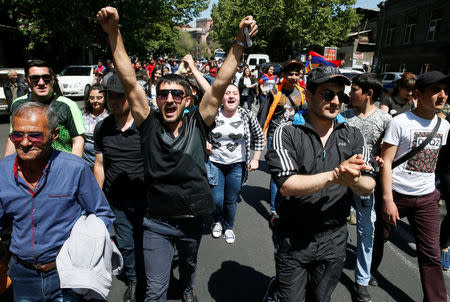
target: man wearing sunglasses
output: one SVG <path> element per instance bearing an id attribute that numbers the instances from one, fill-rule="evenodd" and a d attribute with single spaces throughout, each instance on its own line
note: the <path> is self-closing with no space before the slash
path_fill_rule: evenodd
<path id="1" fill-rule="evenodd" d="M 189 84 L 186 79 L 178 75 L 168 75 L 159 80 L 156 87 L 157 95 L 156 99 L 159 110 L 150 109 L 143 90 L 139 85 L 124 46 L 118 24 L 119 16 L 116 8 L 106 7 L 98 12 L 97 17 L 104 30 L 108 35 L 117 73 L 124 87 L 134 120 L 140 132 L 144 159 L 144 174 L 147 192 L 147 209 L 144 221 L 144 257 L 147 282 L 146 301 L 166 301 L 173 255 L 175 244 L 181 261 L 179 267 L 183 301 L 193 302 L 198 300 L 193 290 L 199 244 L 202 236 L 202 215 L 212 213 L 214 207 L 205 168 L 207 136 L 213 124 L 226 88 L 232 80 L 245 43 L 244 27 L 248 27 L 251 36 L 257 33 L 257 25 L 251 16 L 244 18 L 240 23 L 236 39 L 232 45 L 226 60 L 218 73 L 214 83 L 205 93 L 198 109 L 184 115 L 184 110 L 189 104 L 191 100 Z"/>
<path id="2" fill-rule="evenodd" d="M 53 71 L 45 61 L 35 59 L 27 62 L 25 69 L 25 81 L 32 92 L 14 100 L 10 110 L 13 110 L 22 104 L 30 101 L 43 103 L 52 107 L 58 113 L 60 133 L 52 145 L 54 149 L 71 153 L 76 155 L 82 157 L 84 146 L 84 140 L 83 135 L 85 131 L 82 114 L 77 104 L 73 101 L 65 97 L 57 95 L 54 90 L 55 80 Z M 15 153 L 14 145 L 8 140 L 6 145 L 5 156 Z"/>
<path id="3" fill-rule="evenodd" d="M 59 137 L 58 116 L 52 108 L 37 102 L 27 102 L 15 108 L 12 115 L 12 131 L 9 138 L 17 153 L 6 157 L 0 163 L 0 222 L 2 222 L 5 215 L 12 219 L 13 226 L 10 250 L 12 256 L 9 266 L 9 276 L 12 281 L 15 301 L 79 301 L 64 289 L 60 289 L 60 283 L 55 261 L 58 252 L 71 233 L 72 228 L 84 210 L 98 216 L 110 231 L 114 217 L 105 197 L 96 182 L 90 170 L 81 158 L 68 153 L 54 150 L 51 144 Z M 0 223 L 0 231 L 4 224 Z"/>
<path id="4" fill-rule="evenodd" d="M 282 197 L 278 199 L 277 212 L 279 216 L 279 222 L 274 231 L 275 257 L 277 277 L 269 288 L 269 297 L 276 295 L 279 301 L 301 301 L 305 298 L 307 283 L 310 282 L 311 293 L 316 301 L 329 301 L 341 275 L 345 263 L 347 234 L 346 219 L 350 209 L 350 199 L 348 195 L 350 190 L 359 195 L 368 196 L 376 185 L 374 179 L 364 173 L 372 169 L 367 163 L 364 139 L 358 128 L 350 127 L 339 113 L 345 84 L 350 86 L 350 81 L 335 68 L 324 66 L 313 69 L 309 74 L 305 95 L 308 106 L 306 113 L 301 111 L 296 114 L 291 124 L 283 124 L 274 131 L 273 147 L 269 149 L 266 158 L 272 175 Z"/>

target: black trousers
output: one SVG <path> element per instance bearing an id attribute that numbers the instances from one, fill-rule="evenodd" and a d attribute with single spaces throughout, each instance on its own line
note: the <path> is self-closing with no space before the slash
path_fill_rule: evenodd
<path id="1" fill-rule="evenodd" d="M 339 281 L 344 267 L 346 254 L 346 245 L 348 233 L 346 224 L 343 226 L 317 234 L 308 238 L 295 238 L 287 236 L 276 230 L 274 234 L 276 271 L 279 286 L 277 293 L 280 302 L 295 302 L 305 300 L 306 288 L 308 288 L 308 295 L 305 301 L 330 301 L 333 292 Z"/>

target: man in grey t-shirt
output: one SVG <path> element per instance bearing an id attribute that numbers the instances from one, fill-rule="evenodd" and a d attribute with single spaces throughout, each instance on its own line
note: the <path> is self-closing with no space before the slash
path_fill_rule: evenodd
<path id="1" fill-rule="evenodd" d="M 365 73 L 353 78 L 350 96 L 350 100 L 353 107 L 342 114 L 350 125 L 356 127 L 360 130 L 365 140 L 372 158 L 379 155 L 380 148 L 380 144 L 387 126 L 392 118 L 389 114 L 379 109 L 374 105 L 374 101 L 380 97 L 382 92 L 382 85 L 381 81 L 377 79 L 376 75 L 371 73 Z M 355 207 L 357 214 L 357 258 L 355 270 L 355 289 L 358 301 L 371 301 L 370 295 L 367 289 L 371 277 L 370 273 L 376 216 L 375 211 L 375 192 L 368 196 L 359 196 L 354 194 Z"/>

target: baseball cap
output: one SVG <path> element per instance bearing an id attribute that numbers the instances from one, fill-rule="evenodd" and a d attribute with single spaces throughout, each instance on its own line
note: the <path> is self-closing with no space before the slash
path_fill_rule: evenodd
<path id="1" fill-rule="evenodd" d="M 293 59 L 286 61 L 282 68 L 282 72 L 285 72 L 291 70 L 300 70 L 304 68 L 304 64 L 294 59 Z"/>
<path id="2" fill-rule="evenodd" d="M 340 73 L 340 72 L 336 67 L 328 66 L 320 66 L 313 69 L 308 73 L 307 82 L 307 89 L 312 84 L 321 84 L 327 82 L 332 79 L 338 79 L 342 81 L 345 85 L 351 85 L 351 82 L 347 77 Z"/>
<path id="3" fill-rule="evenodd" d="M 436 83 L 445 83 L 450 86 L 450 76 L 446 75 L 439 71 L 431 71 L 423 74 L 417 80 L 415 84 L 415 88 L 420 90 L 424 88 L 429 85 Z"/>
<path id="4" fill-rule="evenodd" d="M 112 76 L 108 79 L 106 84 L 105 85 L 105 89 L 108 91 L 112 91 L 118 93 L 125 93 L 124 87 L 123 86 L 116 72 L 114 72 Z"/>

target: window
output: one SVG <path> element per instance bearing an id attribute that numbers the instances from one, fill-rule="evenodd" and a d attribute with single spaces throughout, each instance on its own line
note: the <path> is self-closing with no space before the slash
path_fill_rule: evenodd
<path id="1" fill-rule="evenodd" d="M 386 39 L 386 43 L 385 45 L 387 46 L 391 46 L 392 42 L 393 34 L 394 34 L 394 30 L 393 28 L 389 28 L 387 30 Z"/>
<path id="2" fill-rule="evenodd" d="M 255 58 L 251 58 L 249 61 L 249 65 L 253 65 L 251 66 L 257 65 L 257 59 Z"/>
<path id="3" fill-rule="evenodd" d="M 389 21 L 388 24 L 387 28 L 386 37 L 385 46 L 391 46 L 392 44 L 394 34 L 395 26 L 392 21 Z"/>
<path id="4" fill-rule="evenodd" d="M 393 74 L 386 74 L 383 80 L 387 81 L 391 81 L 395 80 L 395 75 Z"/>
<path id="5" fill-rule="evenodd" d="M 431 15 L 430 22 L 427 34 L 427 40 L 430 41 L 436 41 L 438 38 L 438 36 L 442 19 L 442 10 L 434 10 Z"/>
<path id="6" fill-rule="evenodd" d="M 405 32 L 404 43 L 411 43 L 413 42 L 415 38 L 416 22 L 416 17 L 412 16 L 408 16 L 407 19 L 406 28 Z"/>
<path id="7" fill-rule="evenodd" d="M 429 72 L 431 68 L 431 64 L 423 64 L 421 68 L 421 69 L 420 73 L 423 74 L 421 73 Z"/>

